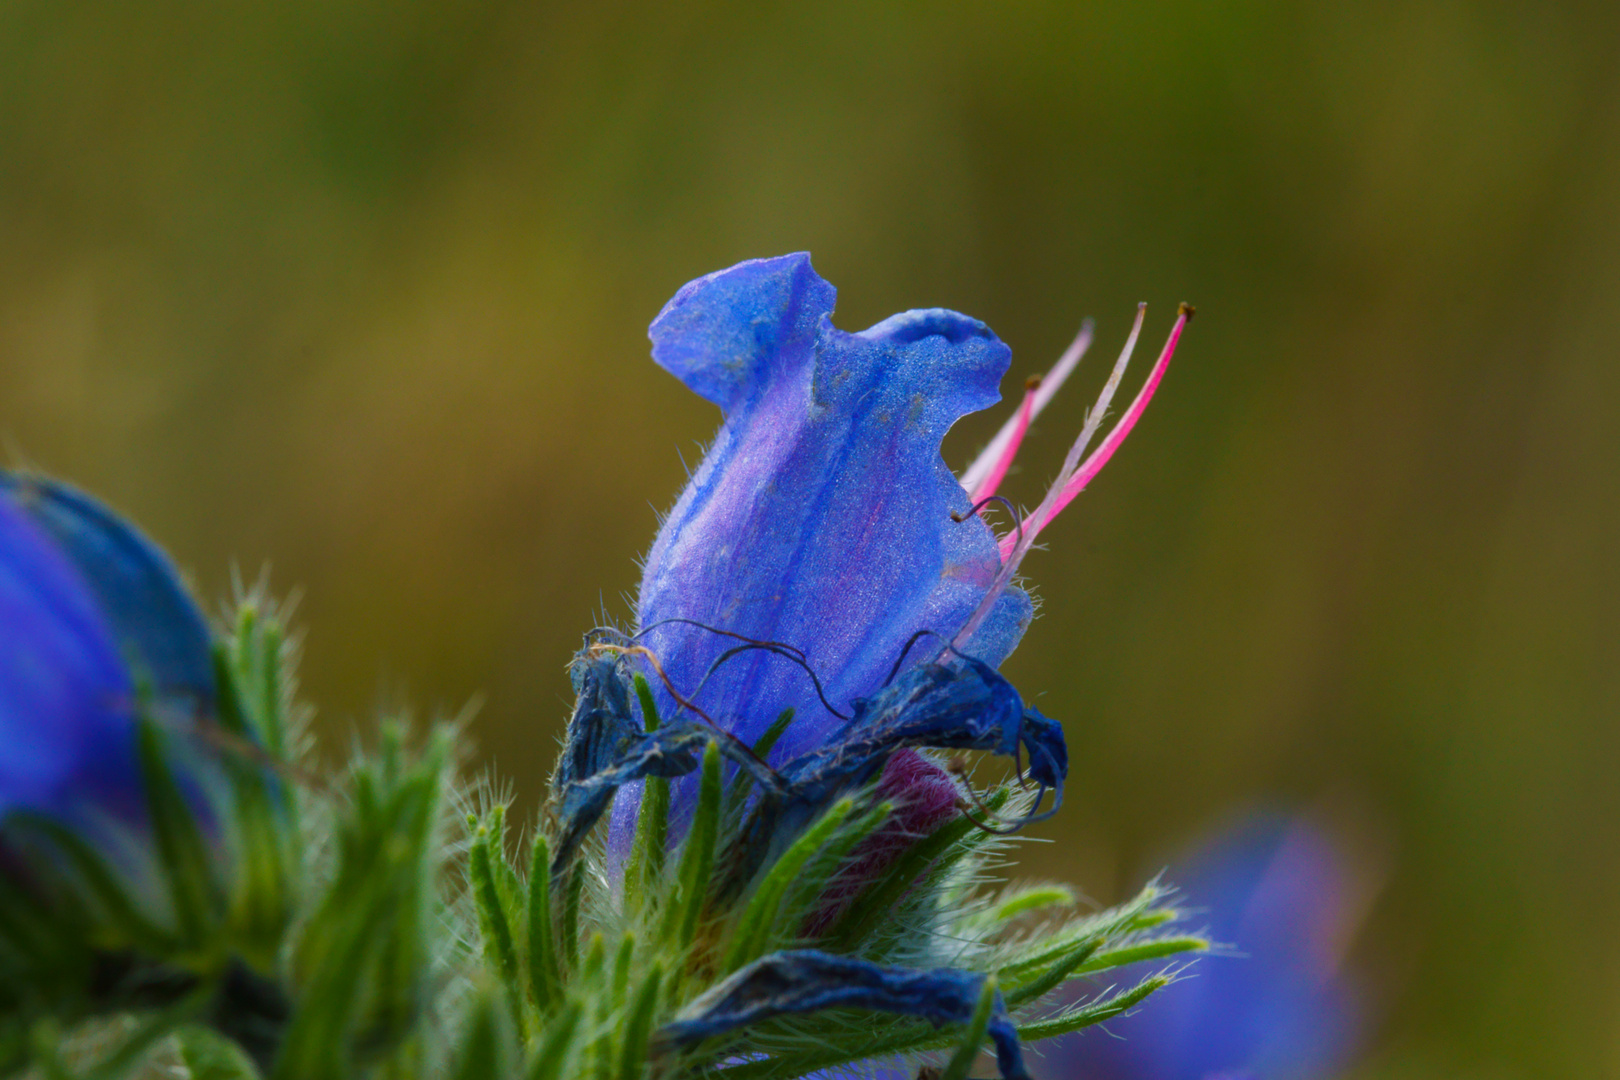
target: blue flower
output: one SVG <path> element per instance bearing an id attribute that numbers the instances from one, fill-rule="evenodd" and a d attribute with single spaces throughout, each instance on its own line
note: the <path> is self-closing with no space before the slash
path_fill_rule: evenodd
<path id="1" fill-rule="evenodd" d="M 1030 598 L 1013 583 L 1020 563 L 1039 533 L 1110 458 L 1146 408 L 1191 311 L 1185 308 L 1141 393 L 1094 453 L 1082 459 L 1132 353 L 1142 316 L 1056 482 L 1038 508 L 999 538 L 977 511 L 1003 477 L 1031 420 L 1077 362 L 1090 335 L 1086 331 L 977 462 L 960 481 L 940 458 L 940 441 L 959 417 L 997 402 L 1010 351 L 979 321 L 940 308 L 905 312 L 853 335 L 831 326 L 835 290 L 815 273 L 806 254 L 742 263 L 686 284 L 652 322 L 653 359 L 725 413 L 721 430 L 662 527 L 646 560 L 637 609 L 637 634 L 612 644 L 642 655 L 662 719 L 700 719 L 738 744 L 726 750 L 736 762 L 787 709 L 796 716 L 768 757 L 793 789 L 784 796 L 807 810 L 878 775 L 892 753 L 906 747 L 969 747 L 1016 755 L 1027 745 L 1035 780 L 1060 792 L 1066 761 L 1060 728 L 1023 704 L 994 670 L 1014 649 L 1033 615 Z M 571 726 L 565 762 L 591 757 L 601 775 L 593 792 L 577 791 L 569 831 L 583 836 L 618 788 L 651 775 L 679 776 L 691 759 L 689 735 L 671 729 L 630 754 L 637 730 L 622 695 L 594 677 Z M 638 799 L 614 804 L 610 851 L 622 855 L 633 832 Z M 929 681 L 960 699 L 941 711 L 895 716 L 897 701 L 943 702 L 924 688 Z M 975 730 L 958 729 L 968 700 L 994 703 Z M 692 780 L 677 782 L 676 821 L 691 807 Z M 567 766 L 555 783 L 559 791 L 588 774 Z M 602 747 L 619 746 L 620 767 L 606 770 Z"/>
<path id="2" fill-rule="evenodd" d="M 1341 953 L 1356 917 L 1353 882 L 1333 842 L 1308 824 L 1274 816 L 1258 816 L 1223 835 L 1175 872 L 1184 895 L 1208 915 L 1211 939 L 1227 943 L 1238 955 L 1208 957 L 1139 1013 L 1109 1022 L 1114 1039 L 1099 1031 L 1069 1036 L 1049 1045 L 1040 1075 L 1056 1080 L 1229 1080 L 1305 1080 L 1332 1075 L 1347 1059 L 1356 1042 L 1358 1015 L 1353 987 L 1340 971 Z"/>
<path id="3" fill-rule="evenodd" d="M 752 743 L 786 707 L 799 717 L 778 744 L 774 760 L 786 760 L 822 741 L 858 699 L 876 692 L 917 631 L 952 635 L 972 616 L 1003 567 L 996 536 L 971 510 L 968 494 L 939 455 L 941 439 L 959 417 L 996 403 L 1011 353 L 982 322 L 942 309 L 905 312 L 853 335 L 831 326 L 835 289 L 816 275 L 806 254 L 747 262 L 689 283 L 667 304 L 651 326 L 654 359 L 726 415 L 713 445 L 664 523 L 646 561 L 637 610 L 643 644 L 659 657 L 670 682 L 741 739 Z M 1032 617 L 1028 596 L 1009 587 L 962 651 L 995 667 L 1012 651 Z M 803 665 L 766 650 L 749 652 L 709 669 L 737 640 L 702 631 L 693 622 L 747 638 L 781 642 L 801 652 Z M 677 703 L 659 686 L 665 716 Z M 822 679 L 818 695 L 804 668 Z"/>
<path id="4" fill-rule="evenodd" d="M 185 731 L 196 717 L 213 713 L 216 692 L 208 627 L 165 556 L 126 522 L 83 494 L 47 480 L 0 471 L 0 819 L 20 810 L 42 815 L 94 832 L 109 826 L 137 825 L 144 819 L 144 793 L 136 746 L 138 717 L 144 714 Z"/>
<path id="5" fill-rule="evenodd" d="M 831 326 L 834 291 L 799 254 L 742 263 L 684 286 L 651 324 L 654 360 L 724 412 L 721 431 L 662 527 L 645 563 L 634 634 L 597 630 L 572 665 L 576 703 L 552 786 L 552 875 L 561 889 L 590 832 L 612 804 L 608 876 L 617 882 L 634 834 L 642 780 L 674 780 L 668 823 L 680 834 L 696 803 L 693 772 L 711 744 L 753 785 L 721 864 L 701 882 L 705 910 L 725 910 L 836 801 L 874 785 L 895 809 L 889 833 L 870 835 L 849 856 L 842 888 L 828 891 L 801 924 L 812 939 L 852 897 L 851 877 L 868 875 L 960 811 L 967 794 L 923 749 L 974 749 L 1015 757 L 1039 791 L 1019 809 L 1031 817 L 1049 789 L 1059 805 L 1069 762 L 1060 726 L 1029 707 L 996 669 L 1028 628 L 1033 606 L 1014 578 L 1034 539 L 1113 454 L 1152 397 L 1190 310 L 1185 310 L 1142 393 L 1095 452 L 1081 460 L 1131 353 L 1142 319 L 1046 500 L 1002 537 L 977 513 L 1004 476 L 1031 419 L 1084 351 L 1085 333 L 1040 389 L 1031 386 L 1017 415 L 962 481 L 941 460 L 940 441 L 958 418 L 997 402 L 1010 351 L 980 322 L 944 309 L 905 312 L 853 335 Z M 965 1024 L 984 996 L 985 975 L 948 968 L 910 970 L 814 949 L 791 949 L 760 956 L 691 1004 L 658 1034 L 666 1046 L 686 1045 L 777 1017 L 849 1006 L 924 1018 L 936 1024 Z M 983 999 L 1002 1077 L 1028 1080 L 1016 1032 L 1000 995 Z M 633 716 L 627 666 L 641 664 L 643 713 Z M 647 838 L 668 835 L 655 801 Z M 767 732 L 776 740 L 763 760 L 753 750 Z"/>

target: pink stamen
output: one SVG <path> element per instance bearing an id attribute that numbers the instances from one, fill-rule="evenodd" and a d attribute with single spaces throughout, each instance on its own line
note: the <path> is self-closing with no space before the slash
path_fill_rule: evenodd
<path id="1" fill-rule="evenodd" d="M 977 609 L 952 639 L 951 647 L 965 647 L 1015 576 L 1019 564 L 1034 544 L 1037 535 L 1089 482 L 1111 458 L 1142 415 L 1164 375 L 1181 334 L 1195 310 L 1184 302 L 1165 346 L 1143 386 L 1126 413 L 1093 454 L 1081 464 L 1081 458 L 1103 418 L 1127 366 L 1143 324 L 1146 304 L 1139 305 L 1136 321 L 1109 378 L 1087 418 L 1058 475 L 1041 504 L 1023 520 L 1022 527 L 1000 540 L 1003 566 Z"/>
<path id="2" fill-rule="evenodd" d="M 1082 457 L 1106 416 L 1114 395 L 1132 358 L 1144 324 L 1146 303 L 1139 305 L 1131 330 L 1104 386 L 1086 417 L 1081 430 L 1067 454 L 1057 476 L 1036 510 L 1027 516 L 1019 529 L 1001 539 L 1000 548 L 1004 563 L 1015 568 L 1033 545 L 1039 529 L 1030 530 L 1030 522 L 1040 522 L 1043 527 L 1052 517 L 1052 508 L 1071 478 L 1081 466 Z"/>
<path id="3" fill-rule="evenodd" d="M 1010 439 L 1006 441 L 1005 447 L 988 474 L 978 487 L 970 490 L 969 500 L 975 504 L 994 496 L 1017 454 L 1033 416 L 1035 398 L 1042 384 L 1040 376 L 1034 376 L 1026 384 L 1025 394 L 1015 417 Z"/>
<path id="4" fill-rule="evenodd" d="M 980 493 L 986 480 L 1003 460 L 1009 465 L 1030 422 L 1037 418 L 1077 366 L 1092 341 L 1093 323 L 1087 318 L 1075 338 L 1049 371 L 1041 378 L 1039 388 L 1032 397 L 1028 421 L 1022 419 L 1022 410 L 1007 420 L 981 453 L 961 476 L 962 486 L 971 493 L 972 502 L 977 502 L 995 492 L 994 488 Z M 1002 465 L 998 476 L 1005 476 L 1006 465 Z"/>
<path id="5" fill-rule="evenodd" d="M 1124 415 L 1099 446 L 1066 483 L 1054 504 L 1035 528 L 1036 533 L 1057 516 L 1086 486 L 1109 461 L 1139 420 L 1154 395 L 1175 351 L 1182 332 L 1194 311 L 1188 304 L 1182 304 L 1166 344 L 1143 386 Z M 1030 531 L 1030 523 L 1025 521 L 1025 531 Z"/>

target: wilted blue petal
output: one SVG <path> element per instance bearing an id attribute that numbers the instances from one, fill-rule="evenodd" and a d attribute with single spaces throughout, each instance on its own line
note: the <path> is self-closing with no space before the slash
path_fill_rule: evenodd
<path id="1" fill-rule="evenodd" d="M 1049 1045 L 1043 1074 L 1057 1079 L 1080 1075 L 1097 1080 L 1206 1080 L 1211 1077 L 1263 1080 L 1309 1080 L 1334 1075 L 1345 1064 L 1357 1038 L 1357 1010 L 1351 986 L 1339 970 L 1340 951 L 1348 934 L 1350 878 L 1331 841 L 1306 823 L 1263 815 L 1226 834 L 1175 873 L 1187 899 L 1207 914 L 1211 938 L 1231 945 L 1239 955 L 1201 959 L 1194 974 L 1156 995 L 1150 1007 L 1107 1025 L 1116 1038 L 1095 1032 L 1068 1036 Z"/>
<path id="2" fill-rule="evenodd" d="M 939 455 L 940 440 L 958 417 L 996 402 L 1009 351 L 981 322 L 944 310 L 908 311 L 855 335 L 831 326 L 834 291 L 801 254 L 742 263 L 684 286 L 651 325 L 654 359 L 726 413 L 717 438 L 663 526 L 646 562 L 638 606 L 639 623 L 673 683 L 717 721 L 751 743 L 785 707 L 795 707 L 799 717 L 772 755 L 779 762 L 821 742 L 838 721 L 822 704 L 802 666 L 764 651 L 742 653 L 711 674 L 712 661 L 737 642 L 667 619 L 690 619 L 734 634 L 791 645 L 822 679 L 828 700 L 840 712 L 877 690 L 912 635 L 921 629 L 952 635 L 979 604 L 1001 564 L 995 536 L 977 517 L 954 521 L 969 509 L 967 495 Z M 1011 651 L 1031 616 L 1027 596 L 1014 590 L 1004 597 L 965 651 L 996 665 Z M 658 687 L 667 711 L 676 704 Z"/>
<path id="3" fill-rule="evenodd" d="M 792 840 L 830 802 L 875 780 L 894 752 L 902 748 L 975 749 L 1013 756 L 1021 741 L 1041 767 L 1036 780 L 1060 791 L 1067 762 L 1060 727 L 1024 707 L 1015 689 L 989 665 L 971 658 L 910 668 L 877 693 L 856 703 L 853 719 L 829 736 L 827 744 L 784 764 L 782 793 L 761 799 L 745 826 L 743 847 L 757 864 Z"/>
<path id="4" fill-rule="evenodd" d="M 133 664 L 136 677 L 167 704 L 197 714 L 212 714 L 217 694 L 207 622 L 182 585 L 174 565 L 163 552 L 128 523 L 82 492 L 48 479 L 0 470 L 0 494 L 7 496 L 56 542 L 58 549 L 75 567 L 88 585 L 125 658 Z"/>
<path id="5" fill-rule="evenodd" d="M 764 790 L 775 791 L 779 778 L 735 738 L 686 716 L 653 732 L 646 732 L 630 713 L 628 681 L 624 673 L 622 655 L 606 653 L 597 654 L 588 649 L 577 654 L 570 670 L 577 698 L 557 770 L 551 782 L 558 833 L 552 864 L 555 873 L 569 864 L 620 788 L 651 777 L 677 778 L 695 772 L 706 744 L 716 741 L 722 753 L 739 766 L 750 770 Z"/>
<path id="6" fill-rule="evenodd" d="M 577 782 L 596 775 L 621 760 L 631 745 L 641 739 L 645 731 L 631 714 L 628 681 L 622 671 L 622 662 L 617 655 L 593 655 L 587 650 L 576 655 L 570 667 L 570 675 L 576 697 L 575 707 L 567 726 L 564 745 L 552 784 L 560 791 Z"/>
<path id="7" fill-rule="evenodd" d="M 57 817 L 77 817 L 82 811 L 100 809 L 122 818 L 138 811 L 141 800 L 135 748 L 134 687 L 111 633 L 84 578 L 59 551 L 49 535 L 25 514 L 6 490 L 0 489 L 0 817 L 19 808 Z"/>
<path id="8" fill-rule="evenodd" d="M 771 953 L 740 970 L 691 1003 L 677 1020 L 661 1028 L 655 1042 L 680 1048 L 781 1016 L 812 1013 L 835 1008 L 857 1008 L 922 1018 L 938 1026 L 970 1022 L 984 986 L 984 974 L 948 969 L 923 971 L 878 966 L 867 961 L 810 950 Z M 1007 1080 L 1028 1080 L 1016 1032 L 998 992 L 989 1028 L 1001 1074 Z"/>

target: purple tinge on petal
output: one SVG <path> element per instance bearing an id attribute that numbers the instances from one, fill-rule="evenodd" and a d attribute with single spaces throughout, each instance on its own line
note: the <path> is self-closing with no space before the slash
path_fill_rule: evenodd
<path id="1" fill-rule="evenodd" d="M 661 529 L 645 564 L 637 618 L 671 682 L 715 720 L 751 742 L 788 706 L 798 717 L 772 755 L 779 762 L 819 743 L 838 720 L 824 707 L 802 667 L 764 651 L 744 652 L 711 673 L 710 665 L 737 641 L 665 619 L 677 618 L 802 650 L 833 707 L 847 713 L 853 701 L 876 691 L 914 633 L 928 629 L 949 637 L 971 614 L 1001 567 L 996 538 L 980 519 L 952 520 L 970 509 L 967 494 L 939 455 L 940 441 L 957 418 L 999 401 L 998 384 L 1010 360 L 1007 348 L 980 322 L 944 309 L 906 312 L 855 335 L 836 330 L 829 321 L 835 294 L 802 254 L 741 264 L 685 285 L 650 327 L 655 360 L 726 413 L 719 435 Z M 1031 617 L 1029 598 L 1011 589 L 963 650 L 995 665 L 1011 652 Z M 915 662 L 939 650 L 924 642 L 910 656 Z M 669 715 L 676 705 L 660 685 L 661 706 Z"/>
<path id="2" fill-rule="evenodd" d="M 19 809 L 72 820 L 97 811 L 125 819 L 140 812 L 141 788 L 135 752 L 134 689 L 114 638 L 86 580 L 59 551 L 49 535 L 26 515 L 7 492 L 0 490 L 0 816 Z"/>
<path id="3" fill-rule="evenodd" d="M 1343 861 L 1329 839 L 1306 823 L 1269 815 L 1249 819 L 1172 872 L 1188 902 L 1207 915 L 1210 936 L 1238 953 L 1204 958 L 1182 980 L 1153 997 L 1136 1014 L 1109 1022 L 1110 1033 L 1084 1032 L 1047 1045 L 1042 1077 L 1099 1080 L 1203 1080 L 1238 1077 L 1259 1080 L 1307 1080 L 1328 1076 L 1344 1065 L 1355 1043 L 1359 1012 L 1352 984 L 1338 971 L 1339 951 L 1347 932 L 1349 880 Z"/>
<path id="4" fill-rule="evenodd" d="M 929 757 L 915 749 L 903 748 L 890 755 L 874 791 L 875 799 L 893 804 L 894 810 L 888 819 L 852 851 L 848 867 L 827 885 L 818 906 L 804 929 L 807 937 L 817 937 L 831 927 L 866 886 L 879 877 L 919 840 L 930 835 L 959 815 L 964 793 L 956 780 Z"/>

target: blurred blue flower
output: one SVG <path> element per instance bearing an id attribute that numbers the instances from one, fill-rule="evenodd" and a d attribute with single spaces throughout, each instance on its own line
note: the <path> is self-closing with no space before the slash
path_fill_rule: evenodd
<path id="1" fill-rule="evenodd" d="M 177 728 L 191 730 L 194 718 L 213 713 L 215 688 L 208 627 L 166 557 L 127 523 L 84 494 L 47 480 L 0 471 L 0 818 L 25 809 L 91 830 L 140 822 L 144 816 L 144 794 L 136 748 L 136 717 L 144 713 Z"/>
<path id="2" fill-rule="evenodd" d="M 1138 1013 L 1109 1022 L 1106 1032 L 1095 1029 L 1046 1044 L 1040 1075 L 1048 1080 L 1306 1080 L 1327 1076 L 1346 1064 L 1359 1030 L 1358 998 L 1350 981 L 1340 971 L 1341 954 L 1357 917 L 1354 882 L 1331 839 L 1306 822 L 1273 815 L 1250 817 L 1171 871 L 1187 902 L 1208 913 L 1209 936 L 1237 954 L 1208 956 Z"/>

